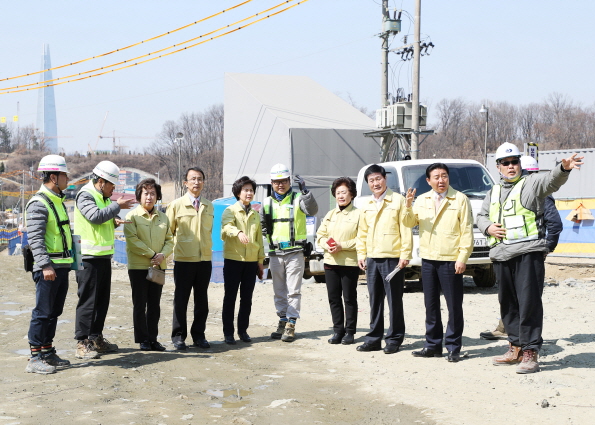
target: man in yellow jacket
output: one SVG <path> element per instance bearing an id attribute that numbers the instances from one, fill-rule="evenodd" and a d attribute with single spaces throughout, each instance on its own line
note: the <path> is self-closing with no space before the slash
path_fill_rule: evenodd
<path id="1" fill-rule="evenodd" d="M 409 188 L 406 198 L 406 207 L 403 223 L 410 228 L 419 225 L 419 235 L 420 239 L 419 254 L 422 259 L 422 281 L 426 313 L 426 342 L 423 350 L 411 352 L 416 357 L 442 357 L 443 338 L 448 354 L 447 361 L 452 362 L 459 362 L 464 324 L 463 313 L 463 275 L 468 259 L 472 252 L 474 243 L 472 210 L 468 197 L 449 186 L 449 169 L 446 164 L 433 163 L 426 170 L 426 179 L 432 190 L 421 195 L 417 199 L 412 209 L 412 204 L 416 191 Z M 444 336 L 440 307 L 440 293 L 442 289 L 449 312 L 448 324 Z"/>
<path id="2" fill-rule="evenodd" d="M 190 294 L 194 289 L 194 317 L 190 332 L 193 341 L 193 345 L 202 348 L 211 348 L 205 337 L 206 321 L 208 314 L 208 289 L 212 268 L 212 244 L 211 233 L 213 224 L 214 210 L 213 204 L 201 195 L 204 186 L 205 174 L 199 167 L 192 167 L 187 170 L 184 182 L 188 193 L 173 201 L 168 207 L 166 213 L 174 239 L 174 280 L 175 284 L 173 317 L 171 338 L 176 350 L 187 350 L 185 340 L 188 334 L 186 313 Z"/>
<path id="3" fill-rule="evenodd" d="M 384 299 L 387 298 L 390 311 L 390 325 L 385 337 L 384 353 L 389 354 L 396 353 L 403 341 L 405 333 L 405 326 L 402 301 L 404 280 L 404 270 L 412 256 L 412 230 L 401 223 L 405 207 L 404 197 L 388 188 L 386 182 L 386 171 L 382 166 L 374 164 L 366 169 L 364 176 L 373 194 L 361 207 L 356 247 L 359 267 L 363 270 L 367 270 L 367 283 L 370 301 L 370 319 L 371 329 L 365 338 L 365 343 L 357 347 L 357 351 L 381 351 L 381 342 L 384 331 Z M 387 282 L 386 277 L 398 266 L 401 270 Z"/>

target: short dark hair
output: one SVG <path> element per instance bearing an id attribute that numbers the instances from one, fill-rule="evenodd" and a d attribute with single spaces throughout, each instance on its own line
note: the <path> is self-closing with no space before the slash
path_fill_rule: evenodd
<path id="1" fill-rule="evenodd" d="M 386 178 L 386 170 L 381 166 L 377 164 L 374 164 L 369 166 L 366 170 L 364 174 L 364 178 L 367 183 L 369 175 L 376 173 L 380 173 L 383 177 L 384 178 Z"/>
<path id="2" fill-rule="evenodd" d="M 135 191 L 136 201 L 140 202 L 143 189 L 155 188 L 156 193 L 157 197 L 157 201 L 162 199 L 161 185 L 156 183 L 155 179 L 151 178 L 147 178 L 138 183 Z"/>
<path id="3" fill-rule="evenodd" d="M 251 185 L 254 191 L 256 191 L 256 182 L 247 176 L 242 176 L 242 177 L 235 181 L 232 186 L 232 192 L 236 199 L 239 200 L 239 195 L 244 185 L 249 184 Z"/>
<path id="4" fill-rule="evenodd" d="M 426 170 L 426 178 L 430 179 L 430 175 L 433 170 L 437 169 L 441 169 L 446 171 L 447 175 L 449 175 L 449 169 L 447 165 L 443 163 L 434 163 L 430 165 L 429 165 Z"/>
<path id="5" fill-rule="evenodd" d="M 348 177 L 340 177 L 336 179 L 335 179 L 331 187 L 331 192 L 334 198 L 335 196 L 336 190 L 337 188 L 343 185 L 347 187 L 352 197 L 355 198 L 357 195 L 356 183 L 350 178 Z"/>
<path id="6" fill-rule="evenodd" d="M 204 181 L 206 178 L 204 171 L 200 168 L 198 167 L 191 167 L 186 170 L 184 181 L 187 181 L 188 177 L 188 173 L 191 171 L 195 171 L 201 173 Z"/>
<path id="7" fill-rule="evenodd" d="M 43 171 L 42 176 L 42 182 L 45 184 L 50 182 L 51 181 L 50 176 L 53 175 L 59 176 L 60 174 L 60 172 L 56 172 L 52 171 L 53 172 L 47 171 Z"/>

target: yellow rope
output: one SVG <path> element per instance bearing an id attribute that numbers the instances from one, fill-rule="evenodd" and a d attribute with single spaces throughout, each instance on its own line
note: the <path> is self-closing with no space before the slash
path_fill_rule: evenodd
<path id="1" fill-rule="evenodd" d="M 120 70 L 145 63 L 180 52 L 216 39 L 247 27 L 281 13 L 308 1 L 309 0 L 303 0 L 295 4 L 247 24 L 208 39 L 165 54 L 132 64 L 118 68 L 103 72 L 86 76 L 52 84 L 46 84 L 35 87 L 24 89 L 8 91 L 5 91 L 0 94 L 16 93 L 25 91 L 34 90 L 41 88 L 55 86 L 103 75 Z M 281 4 L 287 3 L 295 0 L 288 0 Z M 70 76 L 81 75 L 84 73 L 80 73 Z M 266 10 L 274 9 L 280 5 L 274 7 Z M 260 12 L 252 17 L 256 16 L 264 12 Z M 230 24 L 223 28 L 225 28 L 235 24 Z M 143 55 L 144 58 L 152 54 Z M 11 88 L 0 89 L 0 91 L 9 89 Z M 237 22 L 245 21 L 247 18 Z M 130 61 L 125 61 L 118 64 L 124 63 Z M 56 80 L 47 80 L 51 82 Z M 40 85 L 44 83 L 36 83 Z M 61 77 L 64 78 L 71 78 L 69 77 Z M 198 37 L 194 39 L 201 38 L 202 37 Z M 105 69 L 105 67 L 100 68 L 101 69 Z M 116 64 L 110 66 L 116 66 Z"/>
<path id="2" fill-rule="evenodd" d="M 127 46 L 101 54 L 74 62 L 51 68 L 31 73 L 29 73 L 17 76 L 0 79 L 0 81 L 5 81 L 35 75 L 49 71 L 55 70 L 78 64 L 94 59 L 105 56 L 128 49 L 147 42 L 160 38 L 205 21 L 253 1 L 254 0 L 247 0 L 234 6 L 189 24 L 183 26 L 176 29 Z"/>

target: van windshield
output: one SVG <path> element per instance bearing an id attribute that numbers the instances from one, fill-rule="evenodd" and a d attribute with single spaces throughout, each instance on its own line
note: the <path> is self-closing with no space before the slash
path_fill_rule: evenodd
<path id="1" fill-rule="evenodd" d="M 466 195 L 470 198 L 483 199 L 494 183 L 490 175 L 481 166 L 470 164 L 446 164 L 449 168 L 449 182 L 452 187 Z M 404 183 L 406 188 L 412 188 L 416 189 L 416 196 L 432 190 L 426 180 L 425 172 L 428 165 L 412 165 L 403 167 L 402 170 Z"/>
<path id="2" fill-rule="evenodd" d="M 400 193 L 400 189 L 397 178 L 394 172 L 386 170 L 386 177 L 387 187 L 394 191 L 392 192 Z M 366 181 L 362 186 L 361 193 L 357 195 L 364 196 L 369 196 L 373 194 Z"/>

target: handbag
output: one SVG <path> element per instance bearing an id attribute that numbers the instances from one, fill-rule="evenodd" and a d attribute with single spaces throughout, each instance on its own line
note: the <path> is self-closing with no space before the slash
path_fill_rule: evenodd
<path id="1" fill-rule="evenodd" d="M 160 285 L 164 285 L 165 283 L 165 271 L 160 269 L 160 268 L 151 267 L 148 269 L 148 273 L 146 279 L 150 281 Z"/>

